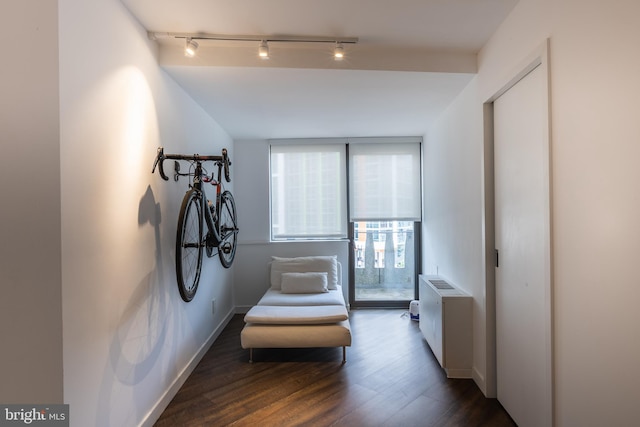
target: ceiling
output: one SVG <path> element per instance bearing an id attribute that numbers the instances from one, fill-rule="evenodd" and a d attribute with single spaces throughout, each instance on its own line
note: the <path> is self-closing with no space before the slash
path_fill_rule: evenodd
<path id="1" fill-rule="evenodd" d="M 345 46 L 347 57 L 341 62 L 331 60 L 332 45 L 296 43 L 292 44 L 270 43 L 271 60 L 257 59 L 257 42 L 201 42 L 196 58 L 185 58 L 182 53 L 184 40 L 159 40 L 159 64 L 235 139 L 303 138 L 374 136 L 422 136 L 436 117 L 448 106 L 473 77 L 476 55 L 518 0 L 299 0 L 121 0 L 146 29 L 155 32 L 349 37 L 358 37 L 358 44 Z"/>

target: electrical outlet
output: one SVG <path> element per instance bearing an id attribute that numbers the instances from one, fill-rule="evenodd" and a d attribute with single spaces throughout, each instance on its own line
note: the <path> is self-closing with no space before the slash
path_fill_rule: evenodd
<path id="1" fill-rule="evenodd" d="M 211 304 L 212 315 L 213 314 L 215 314 L 215 299 L 212 299 Z"/>

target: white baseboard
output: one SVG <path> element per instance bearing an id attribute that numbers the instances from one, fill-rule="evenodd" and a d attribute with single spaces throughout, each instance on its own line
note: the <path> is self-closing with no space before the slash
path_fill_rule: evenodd
<path id="1" fill-rule="evenodd" d="M 174 380 L 167 390 L 163 394 L 153 407 L 140 423 L 138 427 L 152 427 L 159 418 L 198 364 L 210 348 L 221 333 L 231 320 L 235 313 L 233 308 L 225 317 L 218 327 L 210 335 Z"/>
<path id="2" fill-rule="evenodd" d="M 447 378 L 451 378 L 466 379 L 472 378 L 472 370 L 470 369 L 457 369 L 445 368 L 445 371 L 447 375 Z"/>
<path id="3" fill-rule="evenodd" d="M 486 382 L 484 377 L 485 376 L 480 373 L 476 367 L 473 367 L 472 372 L 472 377 L 474 381 L 481 391 L 485 396 L 486 397 L 496 397 L 494 396 L 488 396 L 487 393 Z"/>

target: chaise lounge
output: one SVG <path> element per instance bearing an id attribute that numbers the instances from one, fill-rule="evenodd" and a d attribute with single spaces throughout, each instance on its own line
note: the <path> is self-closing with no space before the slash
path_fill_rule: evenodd
<path id="1" fill-rule="evenodd" d="M 273 257 L 270 266 L 270 287 L 258 303 L 247 312 L 244 319 L 245 325 L 241 333 L 241 346 L 250 350 L 250 362 L 253 362 L 253 348 L 292 348 L 343 347 L 343 363 L 346 363 L 346 346 L 351 346 L 351 334 L 347 311 L 341 284 L 341 265 L 335 256 L 315 256 L 290 258 Z"/>

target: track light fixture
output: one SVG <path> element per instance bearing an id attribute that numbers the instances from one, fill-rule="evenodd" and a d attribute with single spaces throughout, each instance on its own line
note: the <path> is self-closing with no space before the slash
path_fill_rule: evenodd
<path id="1" fill-rule="evenodd" d="M 342 43 L 337 41 L 334 50 L 334 58 L 336 61 L 340 61 L 344 59 L 344 48 Z"/>
<path id="2" fill-rule="evenodd" d="M 185 47 L 185 56 L 190 57 L 194 57 L 196 52 L 198 48 L 198 43 L 194 40 L 191 38 L 186 38 Z"/>
<path id="3" fill-rule="evenodd" d="M 194 57 L 199 43 L 195 40 L 214 40 L 221 41 L 260 42 L 258 54 L 261 59 L 269 59 L 269 42 L 282 43 L 329 43 L 334 44 L 333 56 L 336 61 L 344 59 L 345 55 L 344 44 L 354 44 L 358 43 L 358 37 L 335 37 L 315 36 L 275 35 L 271 36 L 265 35 L 225 35 L 202 33 L 180 33 L 158 32 L 148 32 L 148 37 L 152 40 L 156 40 L 162 38 L 168 38 L 185 39 L 185 56 Z"/>
<path id="4" fill-rule="evenodd" d="M 259 46 L 258 54 L 261 59 L 269 59 L 269 48 L 266 40 L 262 40 Z"/>

